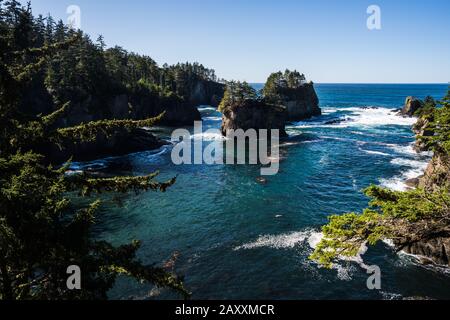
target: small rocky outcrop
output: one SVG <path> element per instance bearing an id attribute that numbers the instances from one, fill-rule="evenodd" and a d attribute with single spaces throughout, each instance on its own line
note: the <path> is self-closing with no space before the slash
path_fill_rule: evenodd
<path id="1" fill-rule="evenodd" d="M 244 129 L 243 130 L 253 129 L 257 130 L 262 129 L 276 129 L 280 130 L 280 136 L 287 136 L 285 129 L 285 125 L 287 113 L 286 112 L 286 107 L 270 104 L 262 100 L 254 99 L 248 99 L 232 105 L 224 109 L 222 123 L 222 134 L 228 137 L 230 130 Z"/>
<path id="2" fill-rule="evenodd" d="M 94 140 L 90 141 L 76 142 L 70 139 L 62 140 L 59 145 L 53 144 L 46 147 L 51 162 L 57 164 L 65 162 L 72 157 L 72 161 L 89 161 L 107 157 L 118 156 L 139 152 L 157 149 L 168 143 L 160 140 L 147 130 L 143 129 L 136 129 L 128 130 L 124 128 L 116 130 L 113 134 L 107 136 L 104 132 L 99 132 Z"/>
<path id="3" fill-rule="evenodd" d="M 403 108 L 399 113 L 401 115 L 410 117 L 414 116 L 419 109 L 423 107 L 423 105 L 422 101 L 414 97 L 410 97 L 412 96 L 406 98 L 405 104 Z"/>

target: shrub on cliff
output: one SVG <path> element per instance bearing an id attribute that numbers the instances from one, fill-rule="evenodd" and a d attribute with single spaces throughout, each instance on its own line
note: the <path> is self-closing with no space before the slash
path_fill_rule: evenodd
<path id="1" fill-rule="evenodd" d="M 263 94 L 265 98 L 273 102 L 277 102 L 281 99 L 282 95 L 291 90 L 297 89 L 305 84 L 306 78 L 304 74 L 300 74 L 297 70 L 291 71 L 287 69 L 284 73 L 281 72 L 273 73 L 270 75 L 263 89 Z"/>
<path id="2" fill-rule="evenodd" d="M 246 100 L 253 100 L 258 98 L 257 91 L 246 82 L 232 81 L 227 82 L 225 91 L 224 96 L 219 106 L 219 111 L 223 113 L 225 110 L 227 108 L 240 103 Z"/>

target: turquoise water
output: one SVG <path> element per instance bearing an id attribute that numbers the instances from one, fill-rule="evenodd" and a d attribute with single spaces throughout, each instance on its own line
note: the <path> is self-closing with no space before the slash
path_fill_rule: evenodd
<path id="1" fill-rule="evenodd" d="M 139 258 L 148 263 L 167 261 L 175 251 L 180 254 L 174 270 L 185 277 L 185 284 L 193 293 L 193 299 L 397 299 L 408 297 L 450 298 L 450 274 L 434 268 L 425 268 L 416 264 L 414 258 L 395 254 L 388 245 L 382 244 L 370 249 L 363 257 L 365 264 L 380 266 L 382 273 L 382 291 L 371 291 L 366 288 L 367 272 L 358 262 L 342 262 L 332 270 L 322 269 L 307 259 L 319 237 L 320 226 L 326 223 L 329 215 L 361 210 L 369 202 L 359 191 L 374 182 L 397 190 L 405 189 L 404 179 L 420 175 L 431 155 L 413 153 L 411 144 L 415 140 L 410 128 L 414 121 L 396 116 L 391 111 L 402 106 L 406 96 L 413 95 L 423 99 L 427 94 L 441 99 L 447 91 L 447 85 L 350 85 L 318 84 L 316 88 L 321 101 L 323 116 L 288 126 L 289 139 L 283 141 L 279 175 L 267 178 L 267 184 L 257 183 L 261 168 L 257 166 L 174 166 L 170 159 L 171 146 L 155 152 L 146 152 L 124 157 L 74 165 L 78 168 L 91 168 L 116 173 L 141 175 L 160 169 L 164 179 L 178 175 L 178 183 L 165 194 L 150 193 L 107 198 L 98 217 L 102 222 L 95 230 L 98 237 L 119 244 L 135 239 L 141 239 L 143 243 Z M 158 299 L 177 298 L 171 292 L 137 284 L 127 279 L 121 279 L 111 294 L 111 298 L 149 298 Z M 203 107 L 204 127 L 219 128 L 221 115 L 211 108 Z M 159 132 L 161 136 L 168 137 L 171 132 L 166 129 Z M 205 146 L 218 137 L 208 136 Z"/>

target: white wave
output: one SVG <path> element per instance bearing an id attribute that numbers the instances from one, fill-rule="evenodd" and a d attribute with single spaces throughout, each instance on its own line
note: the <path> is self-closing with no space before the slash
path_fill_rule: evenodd
<path id="1" fill-rule="evenodd" d="M 212 121 L 222 121 L 222 117 L 216 116 L 211 116 L 209 117 L 204 117 L 203 120 Z"/>
<path id="2" fill-rule="evenodd" d="M 310 249 L 314 250 L 324 237 L 323 233 L 312 230 L 305 230 L 307 231 L 294 232 L 278 235 L 267 235 L 261 236 L 256 240 L 234 248 L 233 251 L 245 250 L 249 250 L 262 248 L 285 249 L 293 249 L 298 246 L 306 243 Z M 337 272 L 337 276 L 340 280 L 349 281 L 352 279 L 352 275 L 356 270 L 353 265 L 336 263 L 331 267 Z M 354 262 L 364 269 L 369 268 L 364 264 L 362 256 L 367 252 L 368 248 L 366 244 L 363 244 L 355 257 L 339 257 L 339 260 L 347 262 Z M 308 256 L 311 252 L 307 252 Z"/>
<path id="3" fill-rule="evenodd" d="M 387 144 L 387 148 L 388 147 L 398 153 L 402 154 L 413 155 L 417 155 L 417 153 L 414 149 L 414 144 L 410 144 L 406 146 L 402 145 L 391 144 Z"/>
<path id="4" fill-rule="evenodd" d="M 372 126 L 391 125 L 395 125 L 410 126 L 414 125 L 417 120 L 414 118 L 406 118 L 398 115 L 394 113 L 391 109 L 381 108 L 371 108 L 367 109 L 363 108 L 350 108 L 353 113 L 350 117 L 353 121 L 349 123 L 345 123 L 342 125 L 349 126 Z"/>
<path id="5" fill-rule="evenodd" d="M 201 112 L 204 111 L 217 111 L 217 109 L 213 107 L 209 106 L 201 106 L 196 109 L 199 109 L 197 110 Z"/>
<path id="6" fill-rule="evenodd" d="M 294 124 L 296 127 L 303 128 L 312 128 L 320 126 L 323 126 L 331 128 L 364 127 L 373 127 L 389 125 L 410 126 L 414 125 L 417 120 L 414 118 L 403 117 L 396 114 L 392 109 L 382 108 L 374 108 L 370 107 L 366 108 L 356 107 L 351 108 L 346 108 L 326 109 L 326 112 L 337 111 L 345 111 L 350 113 L 342 123 L 327 125 L 327 124 L 315 122 L 298 122 Z"/>
<path id="7" fill-rule="evenodd" d="M 278 235 L 265 235 L 261 236 L 256 240 L 240 246 L 234 248 L 235 251 L 242 250 L 247 250 L 260 248 L 267 247 L 277 249 L 291 249 L 301 244 L 306 243 L 313 249 L 319 244 L 323 237 L 322 233 L 309 229 L 304 231 L 294 232 Z"/>
<path id="8" fill-rule="evenodd" d="M 390 156 L 392 155 L 383 152 L 370 150 L 365 150 L 361 148 L 360 147 L 360 151 L 364 152 L 368 154 L 377 155 L 386 156 Z"/>
<path id="9" fill-rule="evenodd" d="M 396 158 L 391 161 L 392 164 L 402 166 L 406 166 L 420 170 L 425 170 L 428 164 L 428 161 L 423 161 L 410 159 L 402 158 Z"/>
<path id="10" fill-rule="evenodd" d="M 235 251 L 242 250 L 247 250 L 266 247 L 270 248 L 279 249 L 283 249 L 294 248 L 295 246 L 304 242 L 311 236 L 311 231 L 304 231 L 302 232 L 294 232 L 286 234 L 278 235 L 270 235 L 260 236 L 256 241 L 245 244 L 234 249 Z"/>
<path id="11" fill-rule="evenodd" d="M 226 136 L 225 138 L 219 131 L 217 132 L 206 132 L 198 134 L 191 135 L 191 139 L 194 140 L 213 141 L 221 141 L 226 140 Z"/>
<path id="12" fill-rule="evenodd" d="M 380 185 L 386 188 L 390 189 L 394 191 L 406 191 L 411 188 L 406 184 L 407 179 L 408 180 L 413 179 L 418 177 L 424 174 L 424 169 L 418 168 L 414 168 L 416 169 L 411 169 L 397 176 L 387 179 L 380 179 Z"/>
<path id="13" fill-rule="evenodd" d="M 386 292 L 382 291 L 380 292 L 383 297 L 383 300 L 403 300 L 403 296 L 401 294 Z"/>

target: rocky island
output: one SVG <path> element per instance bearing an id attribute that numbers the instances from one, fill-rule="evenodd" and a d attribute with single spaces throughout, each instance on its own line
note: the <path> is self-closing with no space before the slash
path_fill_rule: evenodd
<path id="1" fill-rule="evenodd" d="M 322 113 L 319 104 L 319 99 L 314 88 L 314 84 L 311 82 L 307 82 L 304 74 L 300 74 L 297 70 L 293 71 L 287 70 L 283 73 L 279 72 L 271 74 L 268 79 L 263 90 L 263 94 L 266 100 L 271 103 L 285 106 L 287 111 L 287 121 L 291 122 L 300 121 L 316 116 L 320 116 Z"/>
<path id="2" fill-rule="evenodd" d="M 234 82 L 229 82 L 224 97 L 220 105 L 219 110 L 223 114 L 221 131 L 224 136 L 227 136 L 231 130 L 243 129 L 244 130 L 253 129 L 257 130 L 262 129 L 267 129 L 269 130 L 276 129 L 280 131 L 280 136 L 287 136 L 285 129 L 286 117 L 286 108 L 280 105 L 271 104 L 257 96 L 256 91 L 246 83 Z"/>
<path id="3" fill-rule="evenodd" d="M 286 70 L 284 73 L 280 72 L 274 73 L 270 75 L 263 89 L 259 94 L 246 83 L 234 82 L 229 82 L 223 99 L 219 107 L 219 111 L 223 113 L 222 131 L 225 136 L 229 130 L 244 129 L 279 129 L 282 136 L 286 136 L 285 125 L 289 122 L 305 120 L 315 116 L 320 116 L 319 100 L 312 82 L 307 83 L 305 76 L 297 71 Z"/>

